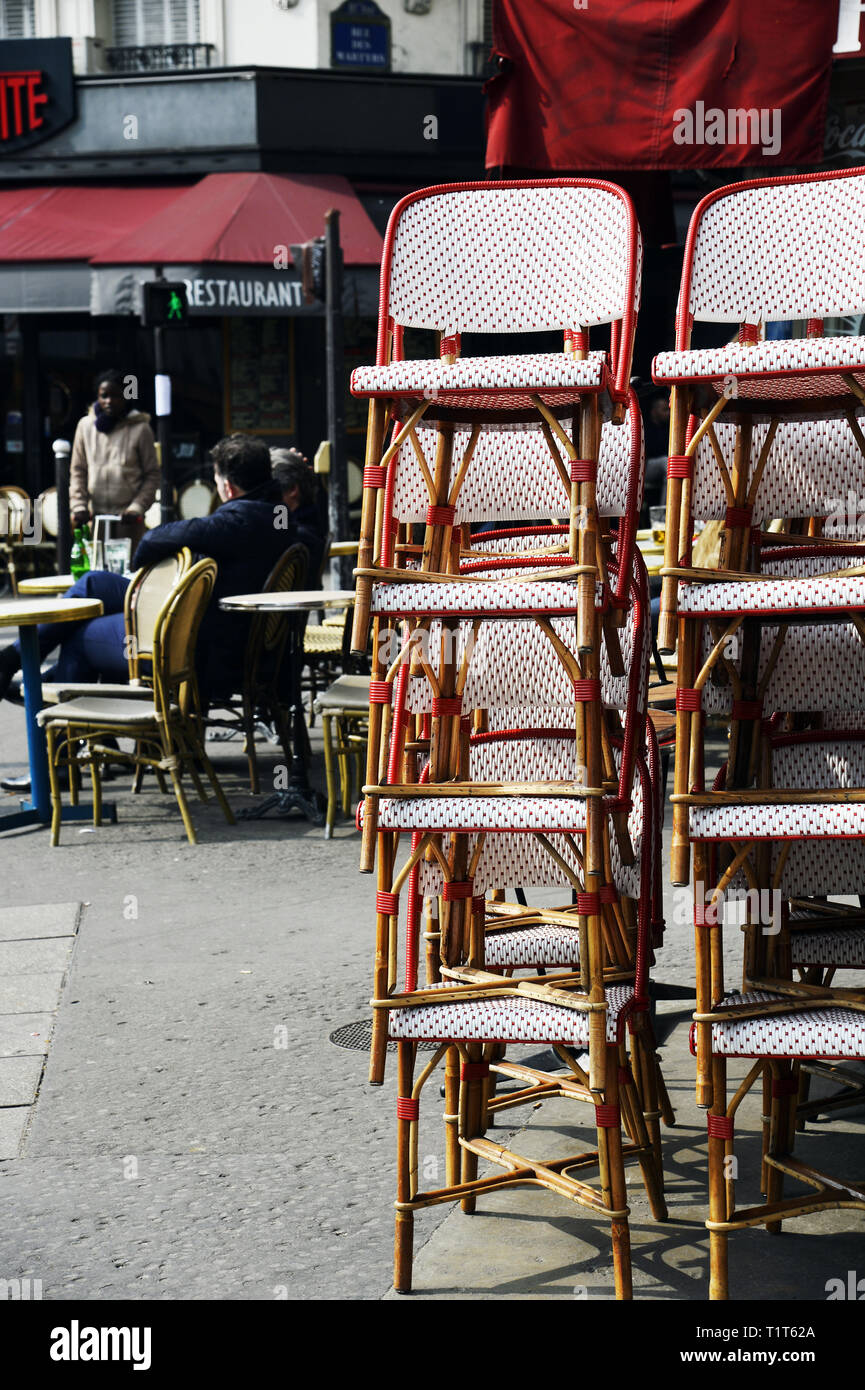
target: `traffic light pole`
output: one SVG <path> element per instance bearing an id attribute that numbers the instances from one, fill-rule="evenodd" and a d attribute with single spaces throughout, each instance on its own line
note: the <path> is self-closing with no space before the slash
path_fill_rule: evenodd
<path id="1" fill-rule="evenodd" d="M 173 471 L 171 453 L 170 424 L 171 398 L 171 383 L 166 371 L 165 356 L 164 327 L 156 324 L 153 329 L 156 415 L 156 436 L 159 447 L 161 470 L 160 500 L 161 519 L 162 525 L 174 519 Z"/>
<path id="2" fill-rule="evenodd" d="M 348 539 L 348 488 L 344 404 L 344 339 L 342 309 L 343 264 L 339 232 L 339 211 L 331 210 L 326 213 L 325 250 L 326 390 L 328 439 L 331 447 L 329 485 L 329 529 L 334 540 Z M 352 557 L 335 557 L 331 562 L 331 576 L 335 587 L 341 589 L 352 588 Z"/>

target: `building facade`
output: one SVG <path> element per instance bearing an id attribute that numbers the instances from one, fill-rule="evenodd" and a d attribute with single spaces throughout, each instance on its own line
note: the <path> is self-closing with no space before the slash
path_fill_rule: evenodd
<path id="1" fill-rule="evenodd" d="M 161 69 L 170 61 L 175 67 L 274 66 L 325 70 L 343 64 L 339 33 L 334 47 L 333 24 L 387 23 L 389 30 L 389 63 L 383 68 L 380 45 L 365 48 L 363 37 L 354 53 L 356 64 L 396 72 L 468 76 L 476 74 L 489 46 L 490 0 L 381 0 L 380 4 L 341 5 L 324 0 L 3 0 L 0 38 L 72 37 L 78 75 Z M 342 21 L 332 18 L 340 9 L 347 11 Z"/>

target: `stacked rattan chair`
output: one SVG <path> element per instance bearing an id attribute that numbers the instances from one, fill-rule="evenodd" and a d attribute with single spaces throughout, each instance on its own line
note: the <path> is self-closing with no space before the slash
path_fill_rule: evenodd
<path id="1" fill-rule="evenodd" d="M 611 1227 L 617 1297 L 631 1296 L 624 1161 L 638 1159 L 654 1213 L 665 1215 L 657 1148 L 658 1077 L 648 1021 L 647 973 L 657 921 L 657 796 L 646 757 L 647 653 L 645 579 L 634 567 L 633 538 L 642 480 L 641 422 L 627 388 L 637 296 L 639 243 L 632 210 L 622 190 L 598 181 L 560 181 L 450 186 L 413 194 L 395 208 L 386 240 L 377 367 L 355 371 L 352 389 L 371 400 L 353 648 L 365 651 L 370 616 L 373 624 L 369 754 L 362 817 L 362 869 L 377 872 L 372 1081 L 382 1081 L 388 1040 L 398 1043 L 398 1180 L 395 1287 L 410 1290 L 414 1211 L 457 1199 L 468 1212 L 485 1192 L 526 1182 L 566 1194 Z M 563 1094 L 593 1107 L 594 1149 L 547 1163 L 506 1152 L 484 1137 L 493 1114 L 516 1099 L 491 1091 L 494 1076 L 522 1082 L 519 1101 Z M 446 1181 L 442 1187 L 420 1192 L 417 1155 L 420 1091 L 439 1062 L 445 1061 Z M 522 905 L 504 902 L 506 889 L 551 885 L 571 889 L 574 901 L 504 926 Z M 554 1077 L 503 1056 L 505 1047 L 541 1041 L 556 1047 L 567 1071 Z M 498 333 L 510 352 L 492 357 L 460 356 L 462 333 Z M 439 359 L 405 359 L 406 331 L 424 328 L 439 333 Z M 513 353 L 515 334 L 563 331 L 559 352 Z M 589 329 L 610 324 L 609 351 L 589 351 Z M 436 1044 L 431 1062 L 414 1078 L 419 1039 Z M 492 1159 L 504 1172 L 478 1180 L 478 1158 Z M 471 536 L 477 522 L 505 523 L 502 534 Z M 426 939 L 426 984 L 420 984 L 422 930 Z"/>
<path id="2" fill-rule="evenodd" d="M 708 1109 L 711 1297 L 727 1297 L 727 1235 L 739 1227 L 762 1224 L 777 1232 L 783 1219 L 815 1211 L 864 1205 L 859 1187 L 826 1177 L 793 1156 L 802 1059 L 848 1060 L 865 1058 L 865 995 L 827 983 L 827 972 L 858 959 L 860 922 L 825 898 L 862 891 L 861 841 L 865 835 L 865 766 L 861 757 L 862 687 L 853 673 L 861 669 L 865 573 L 862 548 L 845 535 L 821 536 L 840 499 L 863 495 L 865 339 L 824 337 L 824 317 L 865 310 L 865 266 L 857 249 L 865 219 L 865 170 L 747 183 L 713 193 L 696 208 L 687 240 L 677 324 L 677 348 L 655 359 L 655 380 L 672 385 L 666 552 L 659 639 L 662 650 L 678 647 L 677 729 L 672 866 L 673 883 L 686 884 L 693 852 L 697 954 L 696 1049 L 698 1101 Z M 736 1112 L 748 1090 L 762 1079 L 764 1100 L 763 1204 L 738 1210 L 729 1165 Z M 725 994 L 722 941 L 724 896 L 744 881 L 752 896 L 745 932 L 741 993 Z M 689 563 L 694 521 L 721 515 L 725 523 L 719 571 L 695 571 Z M 728 755 L 716 777 L 706 777 L 705 720 L 712 712 L 730 718 Z M 698 321 L 739 324 L 737 341 L 718 349 L 691 350 L 691 328 Z M 750 1057 L 753 1068 L 728 1102 L 725 1059 Z M 775 320 L 801 321 L 804 336 L 765 342 L 762 325 Z M 783 1195 L 784 1179 L 805 1183 L 807 1195 Z M 782 536 L 766 534 L 769 518 L 782 519 Z M 829 912 L 833 931 L 818 925 Z"/>

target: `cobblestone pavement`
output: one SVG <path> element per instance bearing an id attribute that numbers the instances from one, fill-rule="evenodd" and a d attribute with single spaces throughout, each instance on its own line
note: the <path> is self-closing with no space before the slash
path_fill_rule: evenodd
<path id="1" fill-rule="evenodd" d="M 381 1299 L 390 1291 L 394 1181 L 394 1067 L 382 1090 L 368 1087 L 365 1052 L 338 1048 L 328 1041 L 335 1027 L 368 1017 L 373 881 L 357 873 L 358 839 L 351 825 L 339 825 L 333 842 L 297 818 L 226 825 L 214 805 L 192 807 L 201 844 L 189 847 L 174 803 L 152 789 L 133 799 L 121 780 L 108 788 L 118 803 L 120 822 L 97 830 L 64 825 L 59 849 L 50 849 L 47 830 L 25 830 L 2 835 L 3 907 L 84 904 L 37 1098 L 17 1157 L 0 1162 L 0 1279 L 41 1279 L 44 1299 Z M 443 1206 L 420 1215 L 415 1249 L 419 1297 L 570 1297 L 578 1284 L 604 1299 L 611 1295 L 608 1247 L 601 1227 L 589 1231 L 578 1212 L 545 1193 L 502 1193 L 472 1219 Z M 658 1233 L 634 1189 L 636 1292 L 654 1298 L 705 1299 L 703 1127 L 693 1106 L 686 1026 L 693 1005 L 681 992 L 693 979 L 693 930 L 687 901 L 667 895 L 668 936 L 656 974 L 672 991 L 659 1005 L 668 1069 L 684 1123 L 667 1137 L 673 1222 Z M 749 1231 L 740 1297 L 815 1297 L 822 1272 L 861 1267 L 861 1217 L 831 1217 L 845 1237 L 829 1254 L 815 1224 L 783 1245 Z M 21 711 L 0 703 L 0 766 L 6 774 L 26 770 Z M 217 746 L 214 756 L 235 809 L 251 803 L 238 744 Z M 0 1054 L 20 1054 L 30 1015 L 0 1015 Z M 421 1162 L 434 1182 L 439 1118 L 421 1136 Z M 535 1120 L 529 1145 L 553 1134 L 562 1117 Z M 845 1132 L 861 1143 L 862 1119 L 851 1113 Z"/>
<path id="2" fill-rule="evenodd" d="M 85 903 L 38 1099 L 21 1156 L 1 1163 L 0 1278 L 41 1278 L 44 1297 L 211 1299 L 294 1297 L 382 1297 L 389 1285 L 394 1187 L 393 1078 L 381 1090 L 367 1086 L 365 1053 L 335 1047 L 327 1039 L 335 1027 L 368 1016 L 371 880 L 357 873 L 357 837 L 349 826 L 338 826 L 334 842 L 298 819 L 226 825 L 216 807 L 192 805 L 201 844 L 189 847 L 174 803 L 151 789 L 134 800 L 119 780 L 108 788 L 119 804 L 119 823 L 94 832 L 64 825 L 59 849 L 50 849 L 47 830 L 12 831 L 1 838 L 5 905 Z M 6 776 L 26 770 L 21 711 L 0 704 L 0 763 Z M 215 750 L 234 807 L 250 804 L 237 744 Z"/>

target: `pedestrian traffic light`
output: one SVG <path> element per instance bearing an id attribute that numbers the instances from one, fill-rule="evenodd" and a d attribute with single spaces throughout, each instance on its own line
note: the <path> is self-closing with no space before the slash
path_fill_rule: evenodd
<path id="1" fill-rule="evenodd" d="M 303 301 L 306 305 L 325 301 L 327 293 L 325 267 L 325 241 L 322 236 L 311 241 L 290 247 L 295 267 L 301 278 Z"/>
<path id="2" fill-rule="evenodd" d="M 144 281 L 143 286 L 143 310 L 142 321 L 144 327 L 169 326 L 186 326 L 189 316 L 186 282 L 152 281 Z"/>

